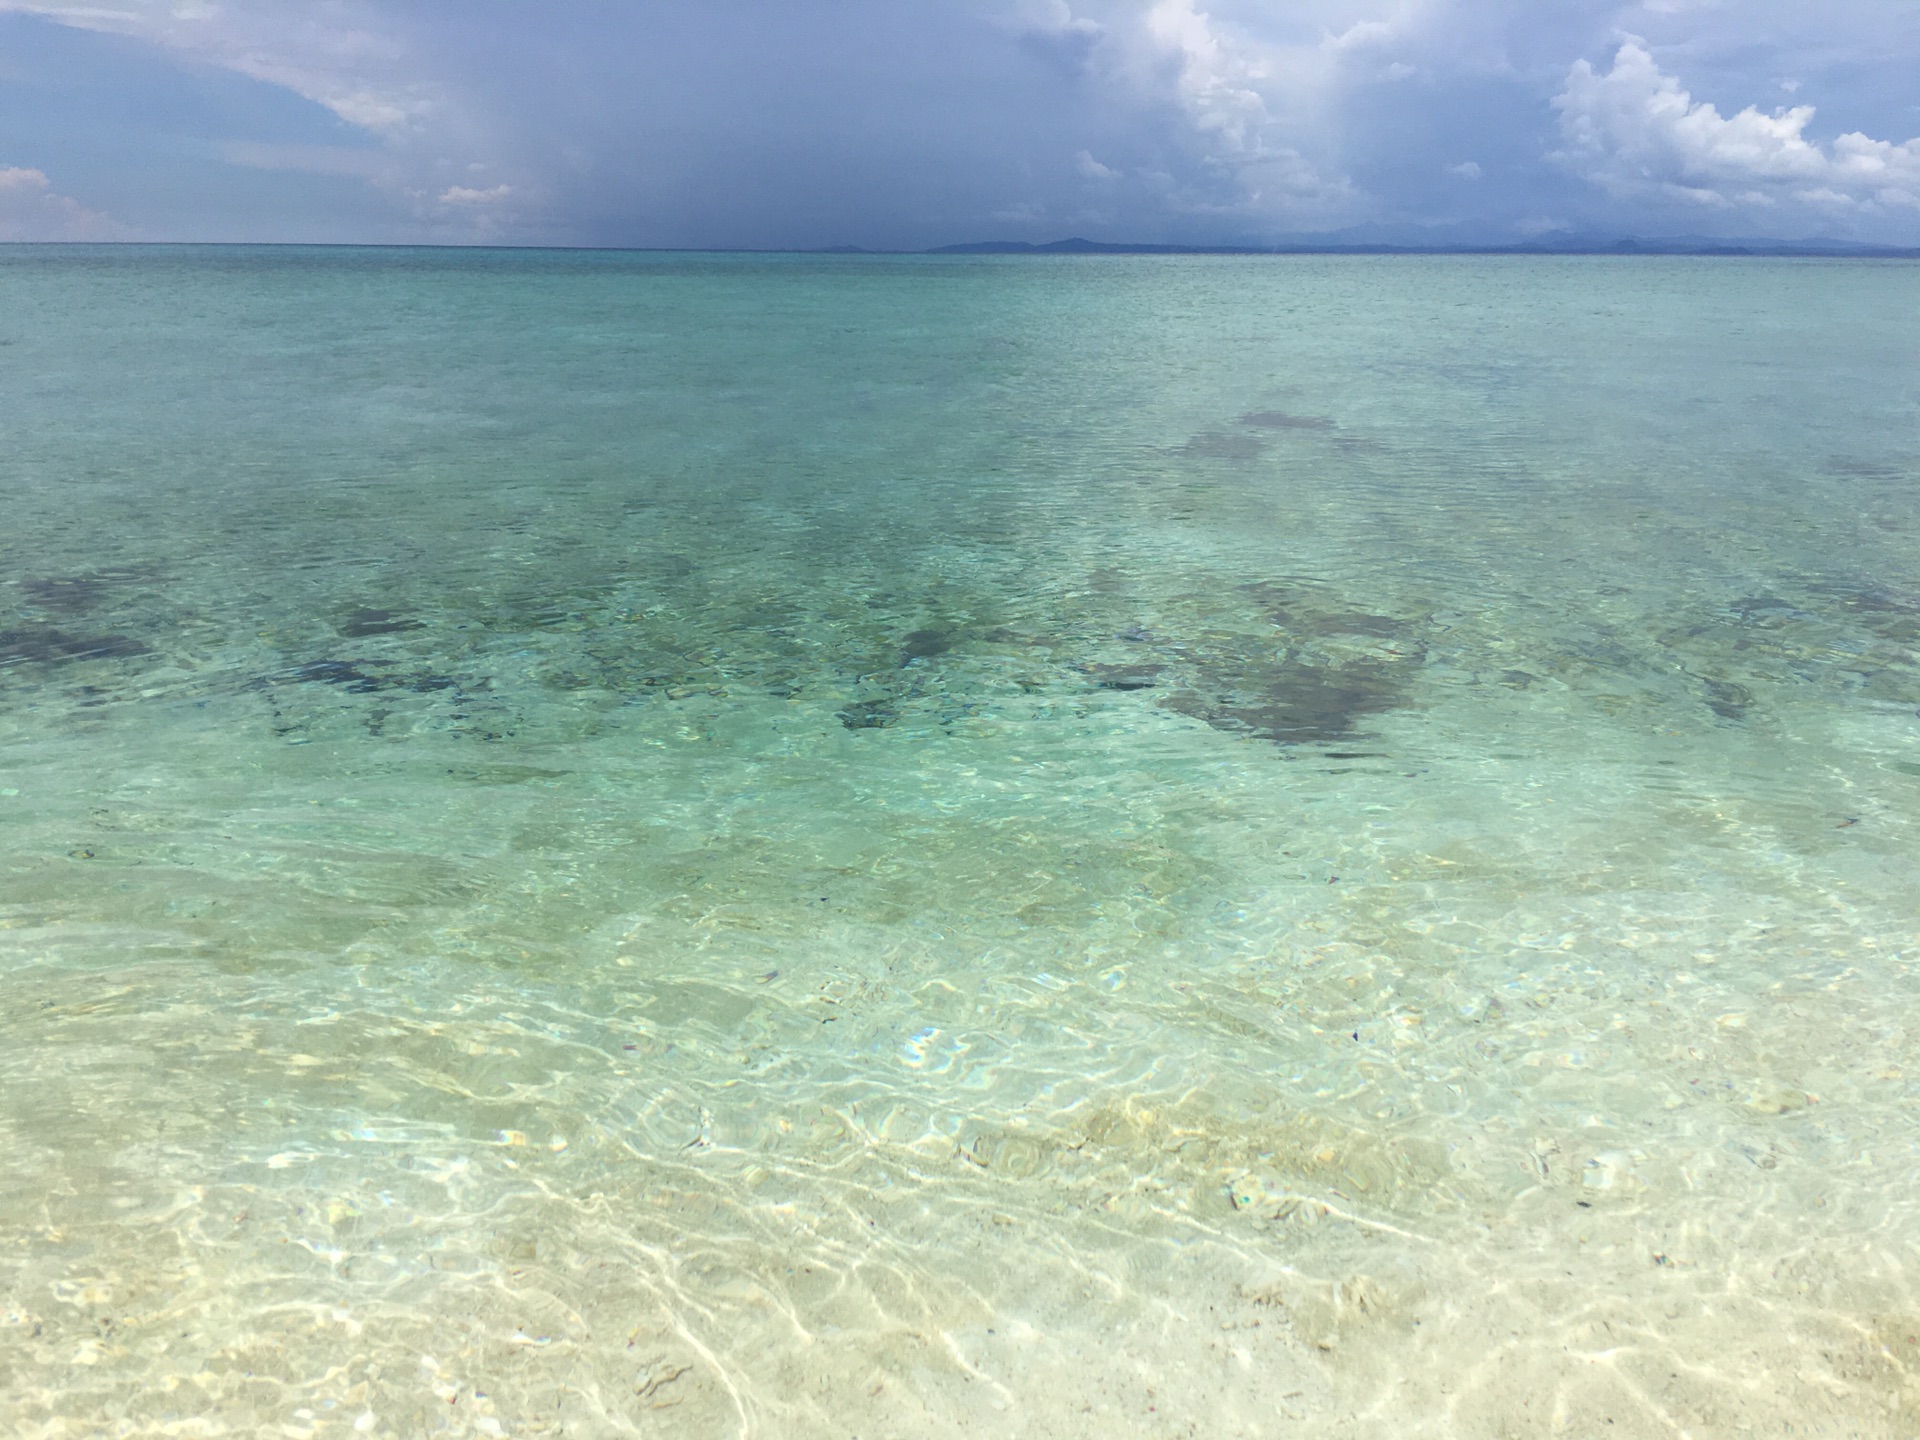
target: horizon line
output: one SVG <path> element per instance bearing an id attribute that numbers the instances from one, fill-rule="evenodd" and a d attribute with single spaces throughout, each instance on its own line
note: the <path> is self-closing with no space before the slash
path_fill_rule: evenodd
<path id="1" fill-rule="evenodd" d="M 696 246 L 448 241 L 178 240 L 0 240 L 0 250 L 57 249 L 298 249 L 564 253 L 805 256 L 817 257 L 1060 258 L 1223 256 L 1241 258 L 1301 256 L 1479 256 L 1627 258 L 1803 258 L 1920 259 L 1920 247 L 1832 240 L 1793 241 L 1768 239 L 1736 240 L 1623 237 L 1619 239 L 1428 245 L 1390 242 L 1282 242 L 1266 246 L 1092 241 L 1075 237 L 1051 242 L 998 240 L 965 242 L 927 247 L 869 247 L 844 244 L 817 246 Z"/>

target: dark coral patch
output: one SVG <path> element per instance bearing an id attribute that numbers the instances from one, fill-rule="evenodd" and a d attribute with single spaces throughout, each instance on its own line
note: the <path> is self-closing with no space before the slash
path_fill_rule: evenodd
<path id="1" fill-rule="evenodd" d="M 1182 448 L 1181 453 L 1195 458 L 1243 461 L 1254 459 L 1264 451 L 1265 443 L 1252 436 L 1207 432 L 1193 437 Z"/>
<path id="2" fill-rule="evenodd" d="M 1872 585 L 1827 584 L 1812 587 L 1815 593 L 1832 598 L 1864 628 L 1881 638 L 1905 644 L 1920 642 L 1920 596 Z"/>
<path id="3" fill-rule="evenodd" d="M 342 621 L 338 631 L 346 638 L 363 638 L 401 633 L 422 628 L 422 622 L 387 609 L 363 607 L 355 610 Z"/>
<path id="4" fill-rule="evenodd" d="M 21 588 L 28 599 L 41 608 L 69 614 L 80 613 L 94 608 L 105 599 L 109 587 L 96 576 L 38 578 L 21 581 Z"/>
<path id="5" fill-rule="evenodd" d="M 1406 666 L 1386 664 L 1351 664 L 1325 667 L 1281 662 L 1271 667 L 1231 674 L 1203 670 L 1202 680 L 1214 682 L 1170 697 L 1162 703 L 1172 710 L 1203 721 L 1217 729 L 1243 733 L 1282 744 L 1322 744 L 1348 738 L 1368 717 L 1403 708 L 1408 704 Z"/>
<path id="6" fill-rule="evenodd" d="M 1302 587 L 1273 582 L 1264 582 L 1247 588 L 1270 619 L 1289 639 L 1304 640 L 1343 637 L 1395 638 L 1407 632 L 1407 623 L 1394 617 L 1326 605 L 1321 597 Z"/>
<path id="7" fill-rule="evenodd" d="M 850 730 L 888 727 L 898 719 L 898 712 L 890 702 L 883 700 L 867 700 L 853 703 L 837 714 L 844 727 Z"/>
<path id="8" fill-rule="evenodd" d="M 1159 683 L 1159 677 L 1167 668 L 1162 664 L 1144 663 L 1140 664 L 1093 664 L 1083 667 L 1099 688 L 1120 691 L 1133 691 L 1151 688 Z"/>
<path id="9" fill-rule="evenodd" d="M 132 569 L 108 569 L 80 575 L 31 578 L 20 582 L 21 590 L 31 603 L 42 609 L 65 615 L 78 615 L 96 608 L 108 600 L 116 589 L 151 577 L 146 571 Z"/>
<path id="10" fill-rule="evenodd" d="M 930 659 L 946 653 L 953 648 L 954 637 L 951 631 L 934 628 L 912 631 L 904 637 L 902 666 L 919 659 Z"/>
<path id="11" fill-rule="evenodd" d="M 1745 687 L 1729 682 L 1706 679 L 1703 683 L 1706 693 L 1706 704 L 1713 713 L 1723 719 L 1734 721 L 1744 721 L 1755 702 L 1752 692 Z"/>
<path id="12" fill-rule="evenodd" d="M 1278 430 L 1328 430 L 1334 428 L 1334 421 L 1323 417 L 1301 416 L 1275 410 L 1265 410 L 1250 413 L 1241 417 L 1242 424 L 1260 428 Z"/>
<path id="13" fill-rule="evenodd" d="M 429 673 L 405 673 L 383 666 L 366 668 L 370 662 L 356 661 L 323 660 L 298 666 L 273 678 L 277 682 L 328 684 L 342 686 L 351 693 L 364 694 L 398 690 L 414 693 L 428 693 L 457 688 L 459 682 L 452 677 Z"/>
<path id="14" fill-rule="evenodd" d="M 1176 647 L 1182 684 L 1161 704 L 1220 729 L 1290 745 L 1336 743 L 1355 735 L 1369 718 L 1410 706 L 1410 688 L 1426 657 L 1417 621 L 1351 608 L 1309 583 L 1265 582 L 1245 589 L 1275 630 L 1271 637 L 1249 637 L 1244 647 Z"/>
<path id="15" fill-rule="evenodd" d="M 149 647 L 139 640 L 123 635 L 76 636 L 52 626 L 31 625 L 0 632 L 0 665 L 27 663 L 54 664 L 93 659 L 130 657 L 149 653 Z"/>

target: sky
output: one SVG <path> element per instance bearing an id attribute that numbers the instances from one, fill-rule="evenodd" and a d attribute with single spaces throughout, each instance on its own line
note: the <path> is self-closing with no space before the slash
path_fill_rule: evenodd
<path id="1" fill-rule="evenodd" d="M 1920 0 L 976 0 L 0 0 L 0 239 L 494 243 L 711 248 L 915 248 L 992 239 L 1259 245 L 1314 239 L 1443 244 L 1510 243 L 1555 235 L 1831 239 L 1920 245 Z"/>

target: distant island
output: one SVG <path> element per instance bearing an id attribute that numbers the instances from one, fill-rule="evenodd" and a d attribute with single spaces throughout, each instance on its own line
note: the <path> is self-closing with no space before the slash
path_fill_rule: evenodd
<path id="1" fill-rule="evenodd" d="M 1382 240 L 1301 237 L 1263 246 L 1193 245 L 1096 241 L 1077 237 L 1042 243 L 1007 240 L 988 240 L 941 246 L 915 253 L 938 255 L 1221 255 L 1353 254 L 1601 255 L 1887 258 L 1920 259 L 1920 247 L 1879 246 L 1824 238 L 1802 241 L 1760 239 L 1736 241 L 1713 237 L 1613 238 L 1558 234 L 1511 244 L 1421 243 Z M 836 246 L 816 253 L 857 254 L 872 253 L 853 246 Z"/>

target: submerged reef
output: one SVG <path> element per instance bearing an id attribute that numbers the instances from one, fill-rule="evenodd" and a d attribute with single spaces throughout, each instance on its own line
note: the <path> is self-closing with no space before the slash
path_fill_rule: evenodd
<path id="1" fill-rule="evenodd" d="M 1785 575 L 1664 609 L 1603 588 L 1593 606 L 1565 608 L 1547 623 L 1532 612 L 1473 613 L 1445 594 L 1359 590 L 1312 574 L 1248 582 L 1205 563 L 1131 568 L 1110 556 L 876 553 L 865 532 L 798 557 L 714 548 L 703 565 L 686 558 L 692 539 L 663 516 L 657 541 L 571 574 L 496 576 L 493 592 L 398 571 L 368 591 L 267 592 L 232 594 L 133 564 L 17 577 L 0 594 L 0 692 L 8 705 L 59 703 L 88 708 L 221 693 L 257 697 L 273 733 L 293 739 L 360 732 L 389 739 L 432 731 L 482 740 L 589 735 L 634 706 L 683 706 L 696 734 L 710 734 L 727 708 L 756 699 L 793 705 L 793 721 L 829 732 L 921 732 L 992 714 L 1176 716 L 1236 738 L 1373 755 L 1390 719 L 1419 711 L 1438 663 L 1447 683 L 1577 698 L 1615 714 L 1645 708 L 1651 723 L 1757 725 L 1802 686 L 1852 692 L 1867 700 L 1920 706 L 1920 597 L 1877 575 Z M 1333 431 L 1326 418 L 1262 409 L 1195 437 L 1181 453 L 1200 462 L 1256 456 L 1264 433 Z"/>

